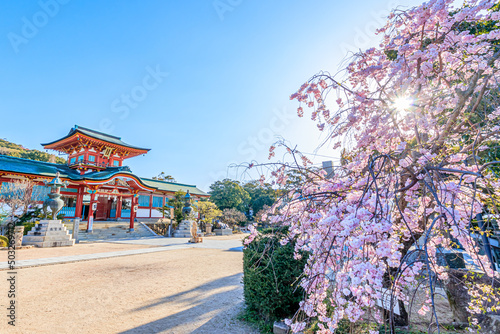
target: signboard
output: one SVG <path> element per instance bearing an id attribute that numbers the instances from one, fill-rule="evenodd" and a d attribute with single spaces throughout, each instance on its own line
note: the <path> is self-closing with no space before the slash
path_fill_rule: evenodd
<path id="1" fill-rule="evenodd" d="M 97 210 L 97 202 L 94 202 L 92 205 L 92 209 L 93 211 Z"/>
<path id="2" fill-rule="evenodd" d="M 389 311 L 391 310 L 391 291 L 387 289 L 383 288 L 381 288 L 380 293 L 382 294 L 382 298 L 381 299 L 377 299 L 376 303 L 378 306 L 383 308 Z M 393 301 L 393 313 L 400 316 L 400 312 L 398 299 L 394 298 Z"/>
<path id="3" fill-rule="evenodd" d="M 89 217 L 88 230 L 88 231 L 92 231 L 93 229 L 93 221 L 94 219 L 92 215 Z"/>
<path id="4" fill-rule="evenodd" d="M 73 222 L 73 226 L 72 237 L 75 241 L 75 243 L 78 243 L 78 234 L 79 230 L 80 220 L 79 218 L 75 218 Z"/>
<path id="5" fill-rule="evenodd" d="M 133 208 L 133 212 L 136 213 L 138 208 L 138 207 L 136 204 Z"/>
<path id="6" fill-rule="evenodd" d="M 105 157 L 109 159 L 110 155 L 111 156 L 113 149 L 114 148 L 109 147 L 105 147 L 105 150 L 102 152 L 100 152 L 104 155 L 102 156 Z"/>

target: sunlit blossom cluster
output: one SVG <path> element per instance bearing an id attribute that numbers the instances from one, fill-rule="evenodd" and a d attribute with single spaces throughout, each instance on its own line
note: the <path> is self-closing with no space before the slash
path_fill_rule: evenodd
<path id="1" fill-rule="evenodd" d="M 375 304 L 384 287 L 391 290 L 393 302 L 408 303 L 408 292 L 421 274 L 447 280 L 448 271 L 438 263 L 438 253 L 443 250 L 456 251 L 458 243 L 481 270 L 490 276 L 494 274 L 486 257 L 479 254 L 479 246 L 471 236 L 469 222 L 485 209 L 486 196 L 498 195 L 498 180 L 478 154 L 489 149 L 488 142 L 498 141 L 500 113 L 494 106 L 500 78 L 498 71 L 500 52 L 495 45 L 500 38 L 498 25 L 483 34 L 472 34 L 464 25 L 500 19 L 499 12 L 489 11 L 495 1 L 468 1 L 466 7 L 454 8 L 452 0 L 433 0 L 405 12 L 395 10 L 379 33 L 383 36 L 380 46 L 358 54 L 347 67 L 345 76 L 340 81 L 326 73 L 320 73 L 304 84 L 290 98 L 299 102 L 298 116 L 303 117 L 307 109 L 311 109 L 311 119 L 317 123 L 319 130 L 328 132 L 334 149 L 343 146 L 343 164 L 327 179 L 324 173 L 314 173 L 306 183 L 274 206 L 281 213 L 272 218 L 274 223 L 288 225 L 290 234 L 282 243 L 295 239 L 297 254 L 304 251 L 310 254 L 301 283 L 307 294 L 301 305 L 302 313 L 319 319 L 320 333 L 333 333 L 342 318 L 355 322 L 369 315 L 381 319 Z M 427 291 L 429 297 L 419 308 L 419 313 L 433 312 L 433 295 Z M 400 96 L 411 98 L 411 103 L 405 103 L 405 113 L 394 105 Z M 306 323 L 289 321 L 293 331 L 301 331 Z M 282 169 L 277 175 L 280 183 L 286 182 Z M 310 162 L 304 157 L 302 161 L 306 167 Z M 269 153 L 274 157 L 274 146 Z"/>

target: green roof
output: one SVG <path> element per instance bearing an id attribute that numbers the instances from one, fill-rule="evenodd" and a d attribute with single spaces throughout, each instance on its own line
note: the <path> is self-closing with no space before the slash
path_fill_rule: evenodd
<path id="1" fill-rule="evenodd" d="M 157 180 L 146 178 L 141 178 L 142 181 L 147 185 L 151 187 L 157 188 L 159 190 L 173 192 L 182 191 L 187 192 L 189 189 L 190 194 L 202 196 L 208 196 L 208 194 L 199 189 L 194 185 L 190 185 Z"/>
<path id="2" fill-rule="evenodd" d="M 40 145 L 45 146 L 50 145 L 65 139 L 69 137 L 78 132 L 84 135 L 106 142 L 126 147 L 140 150 L 144 150 L 148 151 L 151 149 L 142 148 L 135 146 L 130 145 L 122 141 L 120 137 L 114 136 L 97 131 L 76 125 L 71 129 L 69 133 L 64 137 L 49 143 L 42 144 Z"/>
<path id="3" fill-rule="evenodd" d="M 60 177 L 75 181 L 92 180 L 97 181 L 106 180 L 119 173 L 134 176 L 141 181 L 143 185 L 148 186 L 163 191 L 175 192 L 180 190 L 185 191 L 189 190 L 192 195 L 208 196 L 207 194 L 199 189 L 194 185 L 189 185 L 177 183 L 173 183 L 145 178 L 136 177 L 127 166 L 117 167 L 109 167 L 101 171 L 92 172 L 81 175 L 78 171 L 70 168 L 66 165 L 52 163 L 32 160 L 8 156 L 0 154 L 0 171 L 18 173 L 48 177 L 55 177 L 56 173 L 60 172 Z"/>
<path id="4" fill-rule="evenodd" d="M 0 171 L 3 171 L 51 177 L 55 176 L 58 171 L 61 177 L 76 181 L 87 180 L 105 180 L 118 173 L 124 173 L 132 175 L 130 168 L 126 166 L 118 167 L 109 167 L 102 171 L 92 172 L 81 175 L 79 171 L 70 168 L 66 165 L 32 160 L 2 155 L 0 155 Z"/>
<path id="5" fill-rule="evenodd" d="M 8 156 L 4 155 L 0 155 L 0 171 L 14 172 L 33 175 L 46 176 L 55 176 L 58 171 L 62 177 L 77 180 L 81 179 L 80 173 L 70 168 L 66 165 L 52 163 L 32 160 Z"/>

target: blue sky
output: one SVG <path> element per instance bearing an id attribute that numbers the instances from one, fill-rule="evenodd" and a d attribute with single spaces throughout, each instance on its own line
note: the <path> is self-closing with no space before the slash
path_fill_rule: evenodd
<path id="1" fill-rule="evenodd" d="M 205 190 L 213 182 L 226 176 L 239 177 L 234 169 L 227 169 L 228 165 L 254 160 L 266 162 L 269 147 L 278 134 L 296 145 L 305 152 L 313 152 L 319 143 L 319 134 L 311 120 L 296 117 L 296 103 L 289 101 L 289 95 L 311 76 L 321 70 L 337 71 L 347 52 L 376 45 L 377 39 L 372 33 L 382 22 L 391 7 L 417 5 L 418 1 L 368 1 L 286 0 L 264 1 L 233 0 L 159 1 L 116 1 L 43 0 L 39 1 L 0 1 L 0 77 L 0 107 L 2 127 L 0 137 L 32 148 L 41 149 L 40 143 L 63 137 L 75 124 L 121 136 L 124 142 L 152 149 L 146 156 L 131 159 L 126 162 L 138 176 L 151 177 L 163 171 L 174 176 L 178 182 L 194 184 Z M 317 154 L 335 157 L 335 152 L 323 147 Z M 312 159 L 318 163 L 328 158 L 317 156 Z"/>

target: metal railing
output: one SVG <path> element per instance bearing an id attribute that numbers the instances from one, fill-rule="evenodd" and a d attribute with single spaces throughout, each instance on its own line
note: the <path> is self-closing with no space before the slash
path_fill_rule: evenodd
<path id="1" fill-rule="evenodd" d="M 107 163 L 102 162 L 100 163 L 95 162 L 97 161 L 82 160 L 78 160 L 74 162 L 70 162 L 69 165 L 71 167 L 82 165 L 90 166 L 103 167 L 107 167 L 110 165 Z"/>
<path id="2" fill-rule="evenodd" d="M 76 208 L 74 207 L 64 207 L 60 210 L 59 214 L 64 214 L 66 218 L 67 217 L 75 217 Z"/>

